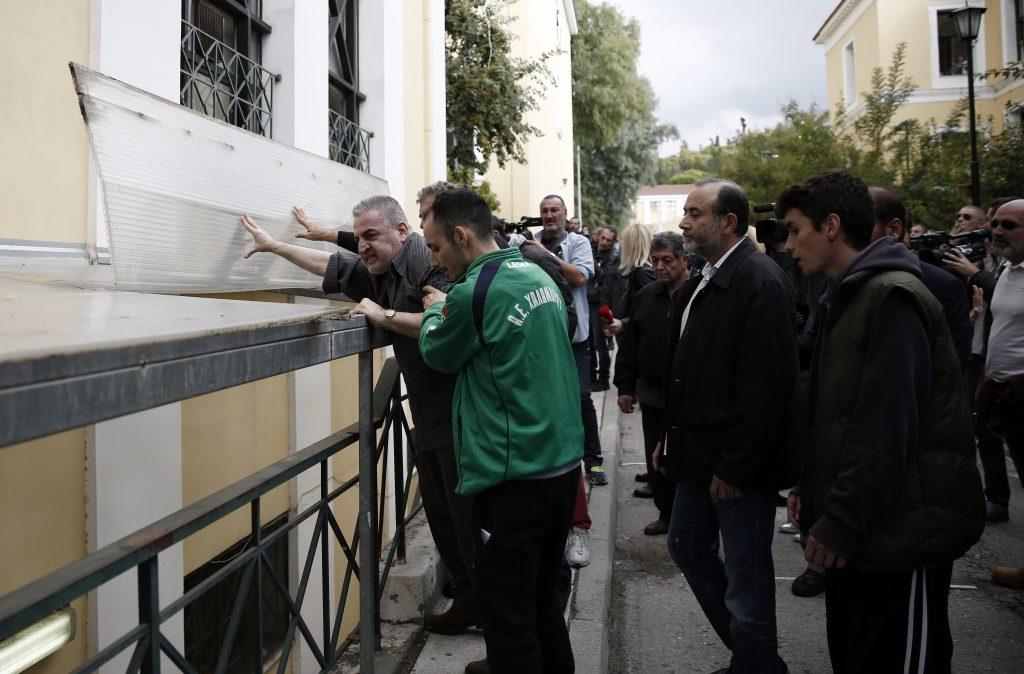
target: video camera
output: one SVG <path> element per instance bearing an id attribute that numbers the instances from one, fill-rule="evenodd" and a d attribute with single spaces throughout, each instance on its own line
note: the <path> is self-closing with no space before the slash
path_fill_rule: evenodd
<path id="1" fill-rule="evenodd" d="M 942 232 L 931 232 L 921 235 L 909 237 L 911 244 L 918 254 L 920 260 L 935 265 L 940 265 L 944 259 L 945 254 L 955 248 L 972 262 L 978 264 L 984 259 L 986 252 L 984 242 L 991 240 L 991 231 L 986 229 L 978 229 L 958 235 L 954 237 Z"/>
<path id="2" fill-rule="evenodd" d="M 543 222 L 540 217 L 522 217 L 518 222 L 513 222 L 502 219 L 495 216 L 493 219 L 492 228 L 500 233 L 507 238 L 512 233 L 524 234 L 528 238 L 533 238 L 529 232 L 527 228 L 542 226 Z"/>
<path id="3" fill-rule="evenodd" d="M 776 217 L 771 217 L 756 221 L 754 224 L 756 235 L 756 240 L 767 247 L 774 247 L 785 242 L 788 237 L 788 232 L 784 223 Z M 771 213 L 774 214 L 775 207 L 775 203 L 766 203 L 753 206 L 753 210 L 755 214 Z"/>

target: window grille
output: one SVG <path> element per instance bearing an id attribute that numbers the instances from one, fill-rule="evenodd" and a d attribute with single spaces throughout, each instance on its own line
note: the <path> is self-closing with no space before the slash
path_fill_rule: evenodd
<path id="1" fill-rule="evenodd" d="M 234 125 L 268 137 L 272 136 L 272 92 L 275 75 L 260 65 L 262 35 L 270 32 L 270 27 L 261 20 L 262 0 L 200 0 L 183 4 L 184 18 L 182 22 L 180 104 Z"/>

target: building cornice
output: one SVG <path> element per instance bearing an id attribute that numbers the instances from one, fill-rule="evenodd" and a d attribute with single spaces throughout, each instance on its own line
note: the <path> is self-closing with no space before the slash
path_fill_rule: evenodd
<path id="1" fill-rule="evenodd" d="M 815 44 L 823 45 L 837 34 L 838 30 L 854 15 L 855 11 L 863 5 L 862 11 L 875 0 L 840 0 L 837 5 L 816 33 L 812 39 Z"/>

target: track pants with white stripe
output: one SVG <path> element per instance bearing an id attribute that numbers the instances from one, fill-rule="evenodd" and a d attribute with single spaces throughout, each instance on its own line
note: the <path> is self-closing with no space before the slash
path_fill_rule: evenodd
<path id="1" fill-rule="evenodd" d="M 952 645 L 948 616 L 948 598 L 952 567 L 951 563 L 905 571 L 877 573 L 851 570 L 827 571 L 826 578 L 827 639 L 833 671 L 839 674 L 860 674 L 866 672 L 881 674 L 948 674 L 951 670 Z"/>

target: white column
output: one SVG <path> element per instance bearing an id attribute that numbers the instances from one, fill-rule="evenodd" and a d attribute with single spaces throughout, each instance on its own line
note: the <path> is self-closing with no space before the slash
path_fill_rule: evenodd
<path id="1" fill-rule="evenodd" d="M 405 162 L 404 95 L 404 49 L 402 37 L 403 13 L 401 0 L 380 0 L 376 2 L 361 2 L 359 16 L 359 53 L 360 87 L 367 99 L 360 107 L 360 125 L 374 134 L 370 142 L 370 172 L 387 180 L 391 194 L 401 198 L 405 191 L 404 167 Z"/>
<path id="2" fill-rule="evenodd" d="M 263 66 L 282 77 L 274 86 L 273 139 L 322 156 L 328 156 L 328 84 L 329 14 L 327 3 L 304 0 L 264 0 L 263 17 L 274 30 L 263 42 Z M 329 435 L 331 431 L 330 364 L 321 364 L 289 374 L 290 452 L 298 451 Z M 320 551 L 318 547 L 300 612 L 317 639 L 321 635 L 323 579 L 321 573 Z M 308 518 L 289 538 L 289 588 L 296 596 L 306 555 L 315 527 L 315 518 Z M 290 483 L 290 501 L 293 514 L 300 512 L 320 498 L 320 471 L 318 466 L 299 476 Z M 291 671 L 302 674 L 320 671 L 317 662 L 301 635 L 297 635 Z M 297 297 L 294 302 L 301 304 L 326 305 L 327 301 Z M 329 553 L 331 575 L 328 581 L 333 605 L 333 553 Z M 328 460 L 328 475 L 332 473 Z"/>
<path id="3" fill-rule="evenodd" d="M 328 156 L 328 84 L 329 12 L 326 2 L 302 0 L 264 0 L 263 18 L 274 30 L 263 42 L 263 66 L 272 72 L 281 75 L 281 80 L 273 85 L 273 135 L 274 139 L 322 156 Z"/>
<path id="4" fill-rule="evenodd" d="M 88 548 L 90 552 L 181 508 L 181 405 L 176 403 L 92 426 L 89 430 L 87 456 Z M 179 101 L 181 3 L 164 0 L 92 0 L 90 66 L 105 74 L 175 102 Z M 90 593 L 88 631 L 90 653 L 96 652 L 138 624 L 136 574 L 131 571 Z M 183 593 L 183 557 L 180 543 L 159 555 L 159 575 L 161 606 Z M 97 172 L 91 165 L 88 215 L 89 244 L 101 247 L 108 245 Z M 180 613 L 161 629 L 179 649 L 184 649 L 183 617 Z M 124 671 L 131 652 L 104 666 L 103 671 Z"/>
<path id="5" fill-rule="evenodd" d="M 168 0 L 91 0 L 91 30 L 90 67 L 112 77 L 177 103 L 180 99 L 181 2 Z M 90 187 L 88 195 L 88 244 L 92 247 L 107 248 L 109 244 L 102 208 L 98 177 L 94 163 L 90 160 Z"/>
<path id="6" fill-rule="evenodd" d="M 175 403 L 91 426 L 87 435 L 87 550 L 93 552 L 182 508 L 181 405 Z M 101 586 L 89 595 L 87 629 L 90 654 L 94 654 L 139 625 L 137 583 L 137 572 L 129 571 Z M 180 542 L 160 553 L 158 559 L 160 608 L 183 595 L 183 554 Z M 179 612 L 173 619 L 161 626 L 161 630 L 180 651 L 184 651 L 183 614 Z M 132 653 L 131 649 L 102 667 L 103 672 L 125 671 Z M 164 656 L 165 667 L 173 664 Z"/>
<path id="7" fill-rule="evenodd" d="M 329 362 L 293 372 L 289 377 L 291 421 L 291 452 L 299 451 L 331 434 L 331 375 Z M 312 633 L 319 639 L 321 634 L 323 578 L 321 572 L 320 549 L 318 545 L 302 606 L 300 610 Z M 308 549 L 314 532 L 316 517 L 311 517 L 303 522 L 289 540 L 289 586 L 293 594 L 297 592 Z M 318 465 L 300 475 L 290 483 L 290 500 L 294 514 L 306 509 L 320 498 L 320 469 Z M 297 634 L 292 671 L 302 674 L 321 671 L 305 640 Z M 333 538 L 329 550 L 329 595 L 331 599 L 330 617 L 335 620 L 334 547 Z M 328 301 L 297 297 L 296 304 L 326 305 Z M 331 463 L 328 459 L 328 476 L 332 475 Z M 333 489 L 333 483 L 329 483 L 329 489 Z"/>
<path id="8" fill-rule="evenodd" d="M 429 121 L 429 135 L 428 142 L 430 181 L 442 180 L 447 178 L 447 164 L 446 160 L 447 142 L 446 91 L 444 0 L 428 0 L 428 27 L 429 103 L 428 117 Z"/>

